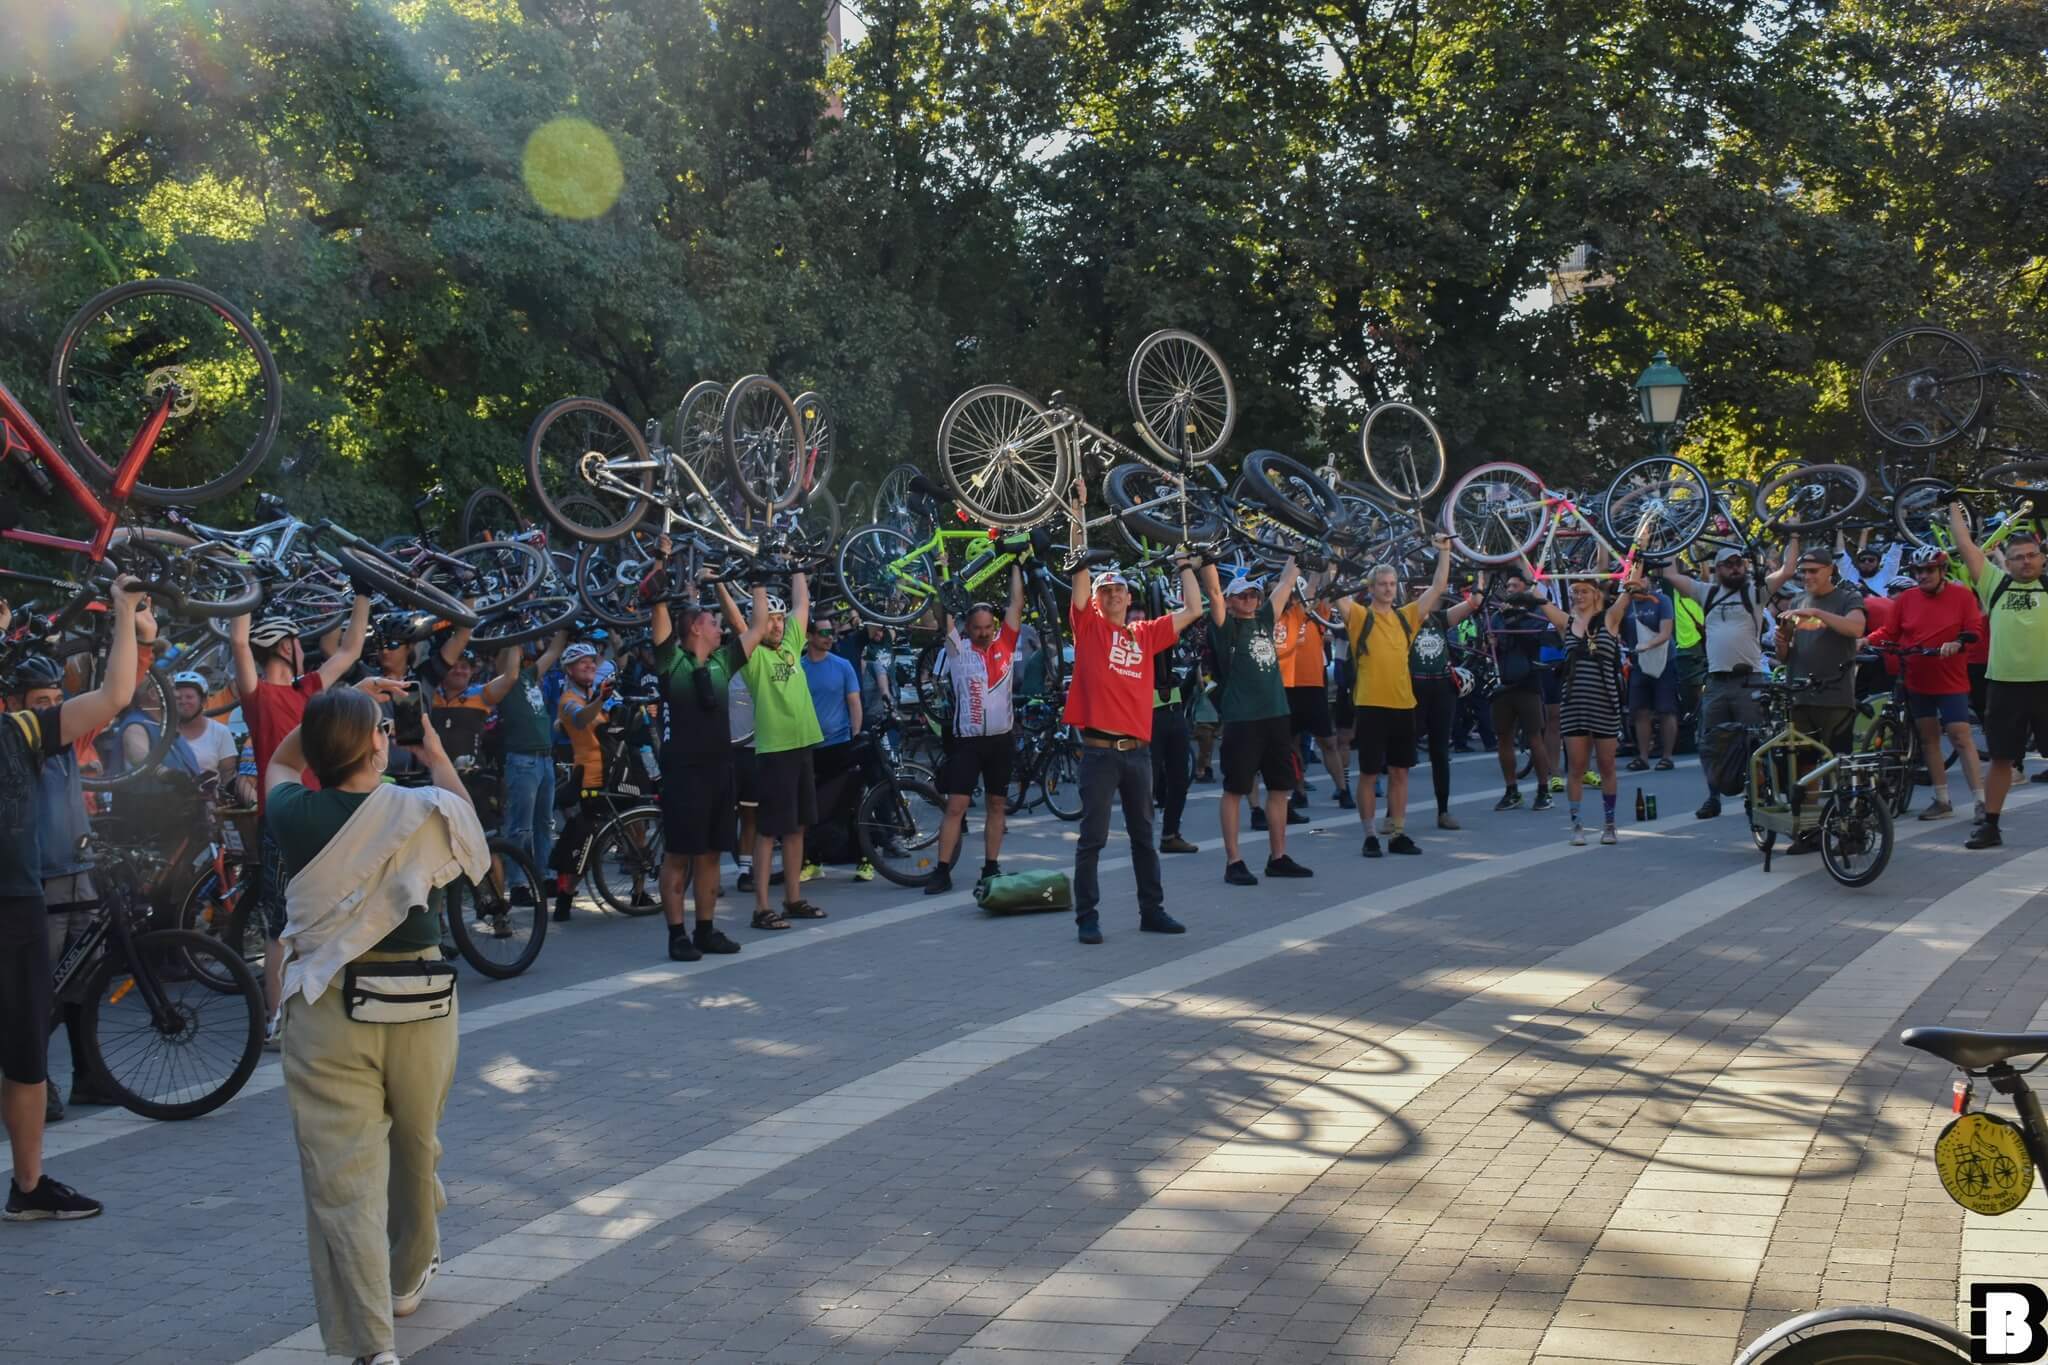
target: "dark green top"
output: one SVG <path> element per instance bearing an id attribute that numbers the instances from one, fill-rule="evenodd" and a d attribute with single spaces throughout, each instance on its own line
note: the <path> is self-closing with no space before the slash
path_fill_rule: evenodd
<path id="1" fill-rule="evenodd" d="M 1275 639 L 1275 617 L 1270 601 L 1261 605 L 1252 617 L 1229 616 L 1216 628 L 1217 648 L 1224 674 L 1218 704 L 1219 718 L 1224 722 L 1255 720 L 1290 714 Z"/>
<path id="2" fill-rule="evenodd" d="M 370 794 L 327 789 L 310 791 L 298 783 L 284 783 L 267 794 L 264 818 L 277 842 L 289 876 L 295 876 L 316 858 Z M 370 950 L 382 952 L 403 952 L 437 948 L 442 940 L 436 916 L 428 907 L 413 906 L 404 921 Z"/>
<path id="3" fill-rule="evenodd" d="M 1409 667 L 1411 678 L 1435 680 L 1450 677 L 1452 665 L 1445 622 L 1447 613 L 1441 609 L 1421 621 L 1411 642 Z"/>
<path id="4" fill-rule="evenodd" d="M 729 704 L 730 680 L 743 669 L 745 661 L 738 643 L 722 643 L 701 664 L 672 637 L 656 648 L 655 667 L 663 682 L 663 752 L 674 761 L 693 759 L 729 760 L 732 750 Z M 705 686 L 700 693 L 697 674 L 704 674 Z"/>
<path id="5" fill-rule="evenodd" d="M 532 753 L 551 754 L 553 750 L 552 726 L 538 681 L 531 668 L 522 668 L 518 678 L 499 704 L 498 712 L 505 751 L 509 753 Z"/>

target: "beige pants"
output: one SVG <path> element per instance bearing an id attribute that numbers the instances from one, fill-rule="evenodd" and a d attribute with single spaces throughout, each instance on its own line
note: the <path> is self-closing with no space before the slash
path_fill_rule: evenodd
<path id="1" fill-rule="evenodd" d="M 296 994 L 288 1002 L 282 1068 L 302 1167 L 312 1278 L 323 1343 L 329 1353 L 351 1358 L 396 1349 L 392 1310 L 393 1285 L 414 1289 L 439 1250 L 437 1214 L 447 1200 L 436 1170 L 442 1149 L 436 1132 L 452 1082 L 458 1047 L 457 1016 L 403 1024 L 360 1023 L 347 1018 L 339 979 L 312 1005 Z M 438 949 L 419 953 L 369 953 L 360 962 L 439 958 Z"/>

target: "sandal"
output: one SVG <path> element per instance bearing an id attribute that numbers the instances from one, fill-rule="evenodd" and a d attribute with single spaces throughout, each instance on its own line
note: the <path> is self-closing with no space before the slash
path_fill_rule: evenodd
<path id="1" fill-rule="evenodd" d="M 792 902 L 785 902 L 781 914 L 789 919 L 799 919 L 812 920 L 828 918 L 827 912 L 804 899 Z"/>
<path id="2" fill-rule="evenodd" d="M 775 910 L 757 910 L 752 914 L 751 927 L 757 930 L 785 930 L 793 927 Z"/>

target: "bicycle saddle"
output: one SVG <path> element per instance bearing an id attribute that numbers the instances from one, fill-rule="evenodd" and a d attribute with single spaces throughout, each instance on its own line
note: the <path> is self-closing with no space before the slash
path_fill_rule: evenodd
<path id="1" fill-rule="evenodd" d="M 908 486 L 910 491 L 925 496 L 943 500 L 951 497 L 949 491 L 933 480 L 920 473 L 910 478 Z"/>
<path id="2" fill-rule="evenodd" d="M 1904 1044 L 1942 1058 L 1959 1067 L 1975 1070 L 2012 1058 L 2048 1053 L 2048 1032 L 1996 1032 L 1929 1026 L 1909 1028 L 1902 1032 L 1900 1039 Z"/>

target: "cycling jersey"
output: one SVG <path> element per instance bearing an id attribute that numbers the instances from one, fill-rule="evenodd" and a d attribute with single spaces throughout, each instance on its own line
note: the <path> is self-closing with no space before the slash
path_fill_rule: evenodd
<path id="1" fill-rule="evenodd" d="M 986 649 L 974 644 L 949 622 L 945 668 L 953 693 L 953 734 L 960 736 L 997 735 L 1009 733 L 1013 725 L 1013 670 L 1020 632 L 1005 622 Z"/>

